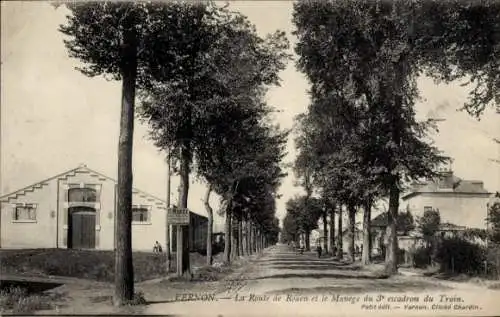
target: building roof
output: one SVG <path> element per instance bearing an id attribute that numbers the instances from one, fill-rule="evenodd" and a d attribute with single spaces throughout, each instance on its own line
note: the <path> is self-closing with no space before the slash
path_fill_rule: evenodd
<path id="1" fill-rule="evenodd" d="M 420 182 L 416 182 L 412 184 L 412 187 L 409 192 L 402 196 L 403 201 L 404 200 L 423 193 L 457 193 L 466 194 L 487 195 L 491 194 L 484 188 L 483 182 L 478 180 L 464 180 L 454 175 L 452 171 L 442 171 L 440 176 L 428 181 Z"/>
<path id="2" fill-rule="evenodd" d="M 89 173 L 94 174 L 99 177 L 104 179 L 109 180 L 115 183 L 118 181 L 114 179 L 101 173 L 89 168 L 86 165 L 82 164 L 77 167 L 62 173 L 53 176 L 33 184 L 17 190 L 8 194 L 1 196 L 0 200 L 8 199 L 9 198 L 20 192 L 25 191 L 32 188 L 36 188 L 43 184 L 55 179 L 60 178 L 64 178 L 69 176 L 73 176 L 77 173 Z M 151 197 L 162 202 L 166 203 L 166 201 L 153 195 L 137 189 L 133 187 L 133 192 L 137 192 Z"/>
<path id="3" fill-rule="evenodd" d="M 386 227 L 388 222 L 388 214 L 387 212 L 383 212 L 371 220 L 370 225 L 372 227 Z"/>
<path id="4" fill-rule="evenodd" d="M 89 168 L 86 165 L 82 164 L 77 167 L 67 171 L 48 178 L 38 182 L 17 190 L 13 192 L 0 196 L 0 201 L 7 202 L 11 198 L 16 198 L 18 194 L 24 193 L 28 191 L 32 191 L 37 188 L 40 188 L 48 182 L 56 179 L 68 177 L 73 176 L 77 173 L 87 173 L 92 174 L 98 177 L 103 180 L 108 180 L 117 183 L 117 180 L 114 179 L 101 173 Z M 166 200 L 160 198 L 156 196 L 133 187 L 133 192 L 142 195 L 147 196 L 160 202 L 166 204 Z M 191 212 L 199 215 L 205 217 L 196 212 L 190 210 Z"/>

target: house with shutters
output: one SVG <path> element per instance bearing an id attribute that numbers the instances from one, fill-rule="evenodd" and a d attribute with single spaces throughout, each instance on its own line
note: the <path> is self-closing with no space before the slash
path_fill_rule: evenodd
<path id="1" fill-rule="evenodd" d="M 114 250 L 114 230 L 116 211 L 117 181 L 89 168 L 85 164 L 74 169 L 54 176 L 1 197 L 0 247 L 5 249 L 38 248 L 64 248 L 110 250 Z M 164 245 L 166 238 L 166 218 L 167 206 L 164 200 L 134 188 L 133 190 L 132 248 L 136 250 L 151 251 L 156 240 Z M 189 241 L 192 247 L 203 245 L 195 241 L 206 241 L 206 217 L 190 212 L 190 218 L 192 223 L 190 235 L 193 241 Z"/>

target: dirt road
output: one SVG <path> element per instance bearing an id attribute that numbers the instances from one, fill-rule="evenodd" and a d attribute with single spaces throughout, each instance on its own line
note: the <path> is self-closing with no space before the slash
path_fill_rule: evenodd
<path id="1" fill-rule="evenodd" d="M 180 295 L 187 300 L 149 305 L 143 312 L 149 314 L 216 315 L 251 316 L 268 316 L 285 315 L 320 316 L 364 315 L 368 313 L 378 315 L 424 315 L 428 316 L 445 315 L 490 315 L 500 313 L 497 303 L 500 292 L 472 286 L 457 287 L 456 283 L 447 283 L 428 278 L 400 275 L 388 278 L 376 272 L 353 265 L 327 259 L 318 259 L 314 253 L 297 254 L 284 245 L 278 245 L 264 251 L 264 255 L 245 270 L 232 277 L 230 289 L 216 295 L 216 299 L 202 294 Z M 189 290 L 182 291 L 189 294 Z"/>

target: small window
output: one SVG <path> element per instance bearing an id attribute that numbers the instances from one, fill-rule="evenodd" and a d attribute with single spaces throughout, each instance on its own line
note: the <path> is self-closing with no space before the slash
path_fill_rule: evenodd
<path id="1" fill-rule="evenodd" d="M 430 211 L 428 212 L 433 211 L 433 207 L 431 206 L 425 206 L 424 208 L 424 212 Z"/>
<path id="2" fill-rule="evenodd" d="M 132 210 L 132 221 L 138 223 L 149 223 L 150 219 L 149 218 L 149 209 L 146 207 L 133 207 Z"/>
<path id="3" fill-rule="evenodd" d="M 24 204 L 22 205 L 18 205 L 16 206 L 13 218 L 14 221 L 25 221 L 23 220 L 35 221 L 36 219 L 36 206 L 33 204 Z"/>
<path id="4" fill-rule="evenodd" d="M 70 188 L 68 191 L 68 201 L 71 202 L 96 202 L 97 200 L 97 192 L 95 189 L 91 188 Z"/>

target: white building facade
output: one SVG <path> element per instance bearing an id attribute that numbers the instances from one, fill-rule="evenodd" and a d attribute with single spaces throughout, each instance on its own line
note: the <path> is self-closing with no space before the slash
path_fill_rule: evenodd
<path id="1" fill-rule="evenodd" d="M 446 224 L 451 224 L 469 228 L 486 229 L 487 224 L 486 220 L 487 216 L 488 204 L 492 194 L 485 189 L 482 181 L 464 180 L 454 175 L 451 170 L 441 171 L 441 176 L 429 182 L 416 184 L 410 192 L 402 196 L 402 207 L 411 212 L 415 218 L 422 217 L 426 210 L 438 210 L 441 218 L 441 223 Z"/>
<path id="2" fill-rule="evenodd" d="M 117 190 L 116 181 L 83 165 L 67 172 L 55 176 L 4 196 L 0 197 L 1 208 L 0 247 L 5 249 L 40 248 L 64 248 L 110 250 L 114 250 L 114 227 L 115 223 Z M 133 189 L 132 249 L 150 251 L 157 240 L 163 245 L 166 240 L 166 201 L 137 189 Z"/>

